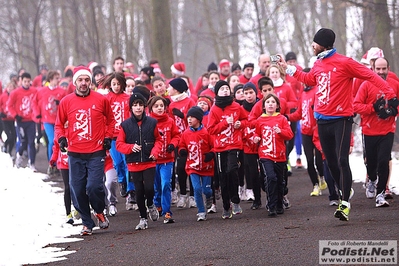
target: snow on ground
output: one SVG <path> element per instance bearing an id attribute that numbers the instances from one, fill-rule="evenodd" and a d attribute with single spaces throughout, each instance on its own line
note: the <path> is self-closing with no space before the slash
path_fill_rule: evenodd
<path id="1" fill-rule="evenodd" d="M 2 241 L 0 241 L 0 249 L 3 253 L 0 257 L 0 265 L 15 265 L 45 263 L 54 261 L 65 260 L 67 255 L 76 251 L 64 250 L 60 248 L 47 247 L 49 244 L 69 242 L 83 240 L 82 238 L 65 238 L 72 235 L 78 235 L 82 226 L 72 226 L 65 223 L 66 220 L 63 199 L 63 193 L 57 188 L 51 186 L 51 182 L 44 182 L 48 177 L 46 174 L 34 173 L 29 169 L 25 168 L 17 169 L 12 166 L 12 162 L 9 156 L 4 153 L 0 153 L 0 170 L 1 174 L 0 191 L 0 202 L 3 202 L 2 213 L 2 217 L 0 220 L 0 226 L 3 230 L 2 235 Z M 366 171 L 360 152 L 350 155 L 350 162 L 352 170 L 354 182 L 364 182 Z M 392 176 L 390 186 L 395 194 L 399 195 L 399 160 L 394 156 Z M 292 152 L 290 157 L 291 165 L 295 165 L 296 157 L 295 152 Z M 302 155 L 302 163 L 306 163 L 304 155 Z M 354 195 L 362 196 L 363 191 Z"/>

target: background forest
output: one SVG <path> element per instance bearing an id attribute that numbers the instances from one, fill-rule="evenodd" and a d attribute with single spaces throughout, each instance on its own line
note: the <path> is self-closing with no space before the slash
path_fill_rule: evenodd
<path id="1" fill-rule="evenodd" d="M 242 64 L 249 62 L 257 63 L 257 57 L 262 53 L 286 53 L 291 50 L 297 53 L 300 64 L 305 66 L 312 55 L 311 44 L 314 33 L 321 27 L 331 27 L 337 34 L 336 46 L 339 52 L 359 60 L 370 47 L 377 46 L 384 50 L 385 55 L 391 63 L 392 70 L 399 70 L 399 27 L 399 0 L 241 0 L 52 0 L 0 0 L 0 34 L 1 38 L 0 53 L 0 77 L 4 84 L 8 82 L 8 76 L 23 67 L 34 76 L 39 73 L 39 64 L 46 63 L 50 69 L 58 69 L 63 71 L 66 65 L 86 64 L 91 61 L 102 63 L 111 71 L 112 59 L 120 55 L 129 61 L 134 63 L 137 71 L 154 58 L 158 59 L 164 74 L 168 77 L 170 65 L 177 61 L 185 62 L 188 75 L 195 79 L 205 71 L 210 62 L 218 63 L 223 58 Z"/>

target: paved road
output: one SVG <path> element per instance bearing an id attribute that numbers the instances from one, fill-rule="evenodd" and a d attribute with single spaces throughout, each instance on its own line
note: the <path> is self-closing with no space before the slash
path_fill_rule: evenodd
<path id="1" fill-rule="evenodd" d="M 275 218 L 268 218 L 266 209 L 251 210 L 249 202 L 242 202 L 243 214 L 235 216 L 230 220 L 221 220 L 221 200 L 217 204 L 219 213 L 207 215 L 208 221 L 196 222 L 196 209 L 172 209 L 176 223 L 172 224 L 163 224 L 162 220 L 155 222 L 149 221 L 149 229 L 135 232 L 134 228 L 139 221 L 138 211 L 125 211 L 124 206 L 124 199 L 120 198 L 118 206 L 119 211 L 116 217 L 109 217 L 111 227 L 106 230 L 95 230 L 92 236 L 84 237 L 84 241 L 53 245 L 77 252 L 67 256 L 67 260 L 48 264 L 55 265 L 115 265 L 119 264 L 132 265 L 318 265 L 318 256 L 319 240 L 395 240 L 399 237 L 398 217 L 399 203 L 396 195 L 389 208 L 376 209 L 373 200 L 366 199 L 362 185 L 358 183 L 352 184 L 355 190 L 349 222 L 340 221 L 333 217 L 334 208 L 328 205 L 328 190 L 320 197 L 310 197 L 311 185 L 305 169 L 293 169 L 294 173 L 289 179 L 289 198 L 293 206 L 283 214 Z M 39 170 L 45 171 L 47 164 L 36 164 Z M 50 180 L 61 182 L 60 177 Z M 262 193 L 263 201 L 266 196 Z"/>

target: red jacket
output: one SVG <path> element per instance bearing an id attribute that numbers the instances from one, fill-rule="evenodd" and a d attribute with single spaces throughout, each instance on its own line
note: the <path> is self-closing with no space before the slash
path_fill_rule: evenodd
<path id="1" fill-rule="evenodd" d="M 256 136 L 260 137 L 261 139 L 259 143 L 259 149 L 258 151 L 259 159 L 268 159 L 277 162 L 286 162 L 286 150 L 285 141 L 292 139 L 294 135 L 287 120 L 282 114 L 276 113 L 271 116 L 264 114 L 256 120 Z M 281 130 L 281 132 L 277 134 L 274 129 L 275 126 L 278 126 Z"/>
<path id="2" fill-rule="evenodd" d="M 172 100 L 169 106 L 169 110 L 168 113 L 172 115 L 173 115 L 175 122 L 177 127 L 178 127 L 180 133 L 184 132 L 186 129 L 188 125 L 187 123 L 186 116 L 187 113 L 190 108 L 196 105 L 194 101 L 190 98 L 186 97 L 180 100 L 174 101 L 172 99 L 176 97 L 171 97 Z M 172 111 L 175 107 L 176 108 L 181 111 L 184 115 L 183 119 L 179 117 L 174 115 Z"/>
<path id="3" fill-rule="evenodd" d="M 0 95 L 0 113 L 3 113 L 7 115 L 7 117 L 6 118 L 2 118 L 3 121 L 12 121 L 15 119 L 9 113 L 7 105 L 7 102 L 9 98 L 9 93 L 6 91 Z"/>
<path id="4" fill-rule="evenodd" d="M 44 87 L 37 90 L 37 91 L 34 103 L 34 112 L 35 118 L 37 115 L 41 115 L 41 121 L 46 123 L 55 124 L 56 117 L 57 115 L 58 105 L 61 99 L 66 96 L 66 92 L 63 88 L 59 87 L 52 89 L 48 87 Z M 57 103 L 58 100 L 58 104 Z"/>
<path id="5" fill-rule="evenodd" d="M 179 130 L 171 117 L 166 113 L 160 116 L 155 114 L 151 111 L 150 116 L 158 120 L 157 127 L 162 141 L 162 145 L 160 149 L 159 153 L 157 157 L 157 164 L 161 164 L 170 162 L 174 162 L 175 155 L 173 150 L 172 152 L 167 152 L 167 148 L 169 144 L 173 144 L 177 148 L 181 135 Z"/>
<path id="6" fill-rule="evenodd" d="M 265 74 L 258 73 L 258 74 L 252 77 L 249 82 L 251 82 L 255 85 L 258 90 L 257 96 L 258 95 L 263 95 L 261 94 L 261 90 L 258 86 L 258 83 L 259 79 L 265 76 Z"/>
<path id="7" fill-rule="evenodd" d="M 37 87 L 38 88 L 43 87 L 43 78 L 42 74 L 37 75 L 34 79 L 33 78 L 32 85 L 33 87 Z"/>
<path id="8" fill-rule="evenodd" d="M 57 140 L 54 141 L 52 157 L 50 158 L 50 162 L 52 161 L 56 162 L 56 165 L 57 169 L 61 170 L 62 169 L 69 169 L 68 158 L 68 156 L 66 152 L 64 153 L 61 152 L 59 146 L 59 144 Z"/>
<path id="9" fill-rule="evenodd" d="M 89 95 L 85 97 L 77 96 L 75 93 L 69 94 L 62 99 L 60 103 L 55 126 L 55 136 L 57 140 L 62 137 L 68 136 L 68 151 L 72 152 L 85 154 L 103 150 L 103 142 L 104 138 L 112 138 L 115 125 L 115 122 L 111 107 L 107 99 L 102 95 L 94 91 L 90 91 Z M 64 128 L 65 122 L 68 122 L 68 127 Z"/>
<path id="10" fill-rule="evenodd" d="M 318 59 L 309 73 L 302 72 L 297 70 L 294 75 L 298 80 L 310 86 L 317 86 L 316 99 L 314 107 L 314 111 L 323 116 L 348 117 L 354 115 L 353 106 L 353 98 L 351 97 L 353 78 L 358 78 L 368 80 L 380 88 L 386 95 L 388 100 L 395 96 L 394 95 L 388 84 L 383 79 L 366 67 L 358 63 L 352 59 L 337 53 L 335 53 L 330 56 L 322 59 Z"/>
<path id="11" fill-rule="evenodd" d="M 293 113 L 287 115 L 290 121 L 297 121 L 301 120 L 301 133 L 305 135 L 312 136 L 316 127 L 316 120 L 314 117 L 313 107 L 314 105 L 316 88 L 311 86 L 310 90 L 304 91 L 302 93 L 299 101 L 298 102 L 298 106 L 297 110 Z"/>
<path id="12" fill-rule="evenodd" d="M 252 125 L 251 125 L 248 123 L 246 127 L 243 130 L 243 150 L 245 154 L 257 154 L 258 152 L 258 143 L 254 143 L 255 129 L 256 128 Z M 249 116 L 250 112 L 244 108 L 244 111 L 247 116 Z"/>
<path id="13" fill-rule="evenodd" d="M 364 81 L 360 87 L 356 95 L 354 102 L 354 112 L 361 114 L 361 121 L 362 133 L 365 135 L 372 136 L 385 135 L 391 132 L 394 133 L 396 128 L 395 117 L 391 116 L 385 119 L 380 119 L 374 109 L 373 105 L 378 99 L 384 95 L 383 91 L 368 81 Z M 399 83 L 392 79 L 388 81 L 392 88 L 394 88 L 396 93 L 399 89 Z"/>
<path id="14" fill-rule="evenodd" d="M 212 98 L 210 99 L 214 99 L 216 95 L 213 89 L 212 91 L 210 88 L 208 88 L 204 90 L 200 93 L 200 96 L 208 96 Z"/>
<path id="15" fill-rule="evenodd" d="M 276 87 L 274 87 L 274 92 L 278 97 L 279 99 L 284 98 L 286 101 L 288 112 L 290 112 L 290 110 L 297 107 L 297 99 L 295 94 L 293 90 L 289 84 L 288 83 L 284 83 L 280 86 Z"/>
<path id="16" fill-rule="evenodd" d="M 104 95 L 108 100 L 111 106 L 115 121 L 115 125 L 113 137 L 114 138 L 116 139 L 119 133 L 120 129 L 120 125 L 123 121 L 131 116 L 130 113 L 129 105 L 130 95 L 127 94 L 123 92 L 118 94 L 116 94 L 110 90 L 108 94 Z"/>
<path id="17" fill-rule="evenodd" d="M 243 74 L 242 73 L 239 77 L 239 80 L 241 84 L 245 84 L 249 82 L 251 79 L 252 78 L 248 78 Z M 256 86 L 257 88 L 257 84 L 255 84 Z"/>
<path id="18" fill-rule="evenodd" d="M 212 152 L 212 140 L 210 135 L 205 127 L 201 125 L 201 126 L 198 130 L 194 130 L 189 128 L 182 134 L 179 145 L 179 151 L 183 149 L 187 150 L 188 154 L 185 169 L 188 175 L 193 174 L 197 174 L 201 176 L 214 176 L 214 161 L 213 159 L 208 162 L 204 161 L 206 153 Z"/>
<path id="19" fill-rule="evenodd" d="M 15 118 L 16 114 L 22 117 L 22 121 L 32 121 L 36 120 L 34 115 L 33 108 L 34 103 L 33 103 L 35 95 L 37 91 L 35 87 L 30 87 L 29 89 L 25 89 L 20 87 L 11 92 L 8 100 L 7 105 L 8 111 L 10 116 Z"/>
<path id="20" fill-rule="evenodd" d="M 243 149 L 242 136 L 242 131 L 247 125 L 247 116 L 243 108 L 238 103 L 234 102 L 228 106 L 223 109 L 215 105 L 211 107 L 209 115 L 207 128 L 209 133 L 214 136 L 214 151 L 219 152 L 235 149 Z M 234 122 L 241 121 L 241 126 L 237 129 L 234 128 L 234 125 L 229 125 L 225 119 L 230 116 L 234 116 Z"/>
<path id="21" fill-rule="evenodd" d="M 248 116 L 248 121 L 250 122 L 254 121 L 262 115 L 263 111 L 263 101 L 261 100 L 259 100 L 252 109 L 249 115 Z M 290 110 L 287 106 L 287 103 L 285 99 L 283 98 L 279 98 L 280 102 L 280 111 L 279 113 L 284 115 L 285 114 L 289 114 Z"/>

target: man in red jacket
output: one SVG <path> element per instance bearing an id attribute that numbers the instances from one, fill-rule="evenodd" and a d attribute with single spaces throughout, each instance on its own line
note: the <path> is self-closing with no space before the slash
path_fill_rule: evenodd
<path id="1" fill-rule="evenodd" d="M 354 102 L 354 111 L 361 115 L 361 125 L 364 136 L 363 139 L 365 152 L 367 173 L 369 180 L 366 186 L 366 194 L 367 198 L 376 198 L 376 207 L 386 207 L 390 205 L 385 199 L 385 191 L 387 184 L 389 172 L 389 164 L 396 126 L 395 117 L 397 113 L 397 109 L 392 107 L 386 107 L 386 102 L 380 89 L 369 81 L 365 81 L 361 85 L 356 95 Z M 399 88 L 399 84 L 396 80 L 388 78 L 389 64 L 385 58 L 377 58 L 372 67 L 374 72 L 388 82 L 397 95 Z"/>
<path id="2" fill-rule="evenodd" d="M 30 87 L 31 75 L 26 72 L 21 75 L 22 82 L 22 86 L 11 92 L 7 104 L 9 115 L 15 119 L 18 139 L 20 143 L 16 156 L 16 162 L 15 160 L 16 167 L 20 167 L 22 162 L 22 154 L 24 150 L 28 149 L 28 153 L 30 168 L 35 172 L 37 171 L 35 167 L 36 150 L 35 146 L 36 128 L 36 124 L 34 120 L 33 103 L 36 92 L 36 88 L 31 86 Z"/>
<path id="3" fill-rule="evenodd" d="M 68 152 L 69 166 L 69 174 L 72 200 L 76 210 L 79 212 L 82 218 L 83 228 L 80 235 L 91 235 L 95 224 L 91 217 L 90 206 L 94 209 L 100 228 L 105 229 L 109 227 L 109 222 L 103 212 L 105 208 L 105 195 L 103 178 L 104 170 L 104 160 L 106 153 L 111 147 L 111 142 L 115 125 L 114 116 L 109 102 L 106 97 L 94 91 L 89 90 L 92 79 L 92 73 L 87 67 L 79 66 L 74 69 L 73 83 L 76 87 L 75 92 L 68 95 L 63 98 L 60 103 L 55 126 L 55 136 L 58 140 L 61 152 Z"/>
<path id="4" fill-rule="evenodd" d="M 341 196 L 340 204 L 333 215 L 343 221 L 349 221 L 350 204 L 349 200 L 352 183 L 352 175 L 349 163 L 349 154 L 351 134 L 354 113 L 353 106 L 353 98 L 348 96 L 351 92 L 353 78 L 358 78 L 368 80 L 380 88 L 385 95 L 385 99 L 392 99 L 389 104 L 397 105 L 398 100 L 388 84 L 383 79 L 366 67 L 352 59 L 337 53 L 333 46 L 335 39 L 335 33 L 330 29 L 322 28 L 314 36 L 312 45 L 315 57 L 317 55 L 317 60 L 309 73 L 301 72 L 294 66 L 288 66 L 280 54 L 280 63 L 286 70 L 286 72 L 300 81 L 311 86 L 317 86 L 314 108 L 314 114 L 317 121 L 321 146 L 324 153 L 331 173 L 339 188 Z"/>

